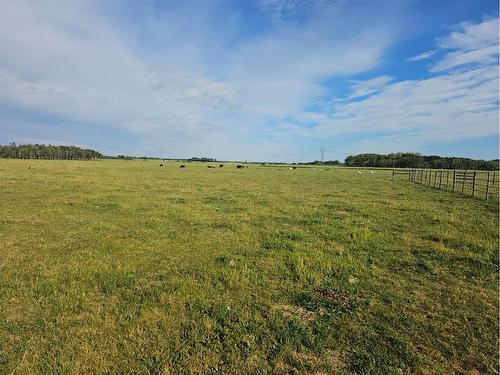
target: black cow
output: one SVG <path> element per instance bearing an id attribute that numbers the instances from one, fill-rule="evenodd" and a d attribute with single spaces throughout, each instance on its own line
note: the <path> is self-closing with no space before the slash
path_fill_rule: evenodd
<path id="1" fill-rule="evenodd" d="M 208 164 L 207 168 L 212 168 L 210 169 L 216 168 L 216 167 L 209 165 Z"/>
<path id="2" fill-rule="evenodd" d="M 224 167 L 224 165 L 222 164 L 220 164 L 219 167 L 220 168 Z"/>
<path id="3" fill-rule="evenodd" d="M 242 165 L 237 165 L 236 167 L 237 169 L 241 169 L 246 168 Z"/>
<path id="4" fill-rule="evenodd" d="M 185 165 L 180 165 L 180 168 L 185 168 Z"/>
<path id="5" fill-rule="evenodd" d="M 163 164 L 160 164 L 160 167 L 163 167 Z"/>

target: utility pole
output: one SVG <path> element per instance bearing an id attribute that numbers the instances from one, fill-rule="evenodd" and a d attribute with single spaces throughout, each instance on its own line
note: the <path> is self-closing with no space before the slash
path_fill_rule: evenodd
<path id="1" fill-rule="evenodd" d="M 324 150 L 326 149 L 322 147 L 320 148 L 321 156 L 321 162 L 324 162 L 324 155 L 326 150 Z"/>

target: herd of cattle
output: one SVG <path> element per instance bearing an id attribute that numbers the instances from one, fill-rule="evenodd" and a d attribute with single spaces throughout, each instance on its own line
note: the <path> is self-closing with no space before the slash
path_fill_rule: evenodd
<path id="1" fill-rule="evenodd" d="M 248 168 L 248 166 L 242 165 L 236 165 L 236 168 L 239 169 Z M 207 168 L 214 169 L 218 167 L 215 166 L 209 165 L 208 165 L 207 164 Z M 222 168 L 224 167 L 224 164 L 219 164 L 219 166 L 218 168 Z M 179 168 L 186 168 L 186 166 L 181 164 Z M 163 164 L 160 164 L 160 167 L 163 167 Z"/>
<path id="2" fill-rule="evenodd" d="M 207 165 L 207 168 L 211 169 L 222 168 L 224 167 L 224 164 L 219 164 L 219 166 Z M 248 168 L 248 166 L 247 165 L 243 165 L 239 164 L 235 166 L 237 167 L 235 168 L 240 169 Z M 180 168 L 186 168 L 186 165 L 183 164 L 178 167 Z M 294 170 L 298 168 L 295 166 L 291 167 L 288 168 Z M 376 172 L 372 171 L 369 171 L 370 174 L 374 174 Z M 359 171 L 356 173 L 360 174 L 363 172 Z M 163 164 L 160 164 L 160 167 L 163 167 Z M 278 170 L 282 170 L 280 167 Z M 329 168 L 326 168 L 326 170 L 329 170 Z"/>

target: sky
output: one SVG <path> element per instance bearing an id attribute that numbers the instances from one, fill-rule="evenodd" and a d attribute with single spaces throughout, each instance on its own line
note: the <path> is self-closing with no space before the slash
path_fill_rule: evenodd
<path id="1" fill-rule="evenodd" d="M 174 158 L 211 157 L 223 160 L 282 161 L 290 162 L 320 160 L 320 148 L 326 148 L 325 160 L 342 160 L 350 154 L 408 152 L 489 159 L 499 158 L 499 10 L 497 1 L 475 0 L 237 0 L 162 1 L 108 0 L 2 0 L 0 19 L 0 144 L 19 143 L 69 144 L 95 149 L 109 155 L 153 156 Z"/>

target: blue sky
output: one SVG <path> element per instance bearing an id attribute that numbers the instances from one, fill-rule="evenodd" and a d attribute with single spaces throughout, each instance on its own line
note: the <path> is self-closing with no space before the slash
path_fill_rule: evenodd
<path id="1" fill-rule="evenodd" d="M 159 1 L 82 0 L 64 1 L 20 1 L 4 2 L 0 16 L 0 142 L 73 144 L 96 149 L 107 154 L 147 155 L 165 157 L 209 156 L 220 159 L 294 161 L 318 160 L 321 146 L 327 149 L 326 158 L 343 160 L 347 155 L 365 152 L 385 153 L 403 151 L 482 158 L 499 158 L 499 57 L 498 2 L 473 0 L 437 1 L 400 0 L 358 1 L 337 0 Z"/>

